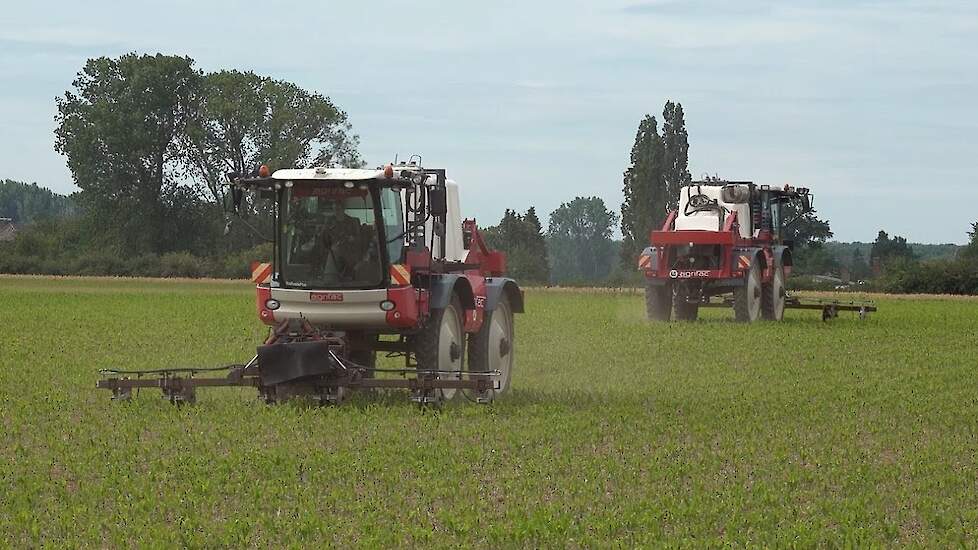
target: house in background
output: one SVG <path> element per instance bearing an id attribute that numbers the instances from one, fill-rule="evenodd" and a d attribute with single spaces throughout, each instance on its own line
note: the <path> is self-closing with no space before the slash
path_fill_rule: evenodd
<path id="1" fill-rule="evenodd" d="M 11 218 L 4 218 L 0 217 L 0 242 L 11 241 L 16 237 L 17 229 Z"/>

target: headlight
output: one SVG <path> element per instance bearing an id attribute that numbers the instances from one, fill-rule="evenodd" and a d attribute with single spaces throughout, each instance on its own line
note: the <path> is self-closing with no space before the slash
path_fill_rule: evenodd
<path id="1" fill-rule="evenodd" d="M 384 311 L 391 311 L 395 308 L 395 304 L 394 302 L 389 300 L 385 300 L 380 303 L 380 308 Z"/>
<path id="2" fill-rule="evenodd" d="M 265 303 L 265 309 L 274 311 L 278 309 L 281 305 L 279 301 L 275 299 L 268 299 Z"/>

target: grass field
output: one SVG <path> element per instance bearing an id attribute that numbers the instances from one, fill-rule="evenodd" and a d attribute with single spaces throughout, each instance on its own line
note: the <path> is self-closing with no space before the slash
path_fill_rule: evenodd
<path id="1" fill-rule="evenodd" d="M 880 313 L 863 322 L 848 314 L 824 324 L 817 312 L 788 312 L 785 323 L 734 324 L 728 311 L 711 310 L 697 323 L 648 324 L 641 296 L 591 292 L 527 291 L 527 313 L 517 319 L 518 361 L 510 397 L 489 407 L 464 404 L 422 413 L 402 396 L 359 400 L 339 408 L 260 404 L 253 390 L 200 390 L 196 407 L 172 407 L 155 391 L 144 391 L 129 404 L 110 402 L 108 392 L 94 390 L 97 369 L 222 364 L 249 358 L 264 332 L 255 319 L 253 289 L 246 283 L 23 278 L 0 277 L 0 546 L 309 546 L 321 542 L 333 545 L 538 546 L 741 545 L 971 545 L 978 537 L 978 322 L 978 300 L 880 298 Z"/>

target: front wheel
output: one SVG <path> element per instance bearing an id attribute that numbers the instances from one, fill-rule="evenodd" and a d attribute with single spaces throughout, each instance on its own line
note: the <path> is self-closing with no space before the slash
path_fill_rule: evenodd
<path id="1" fill-rule="evenodd" d="M 668 283 L 660 285 L 647 285 L 645 291 L 646 312 L 648 320 L 659 321 L 670 321 L 672 311 L 672 285 Z"/>
<path id="2" fill-rule="evenodd" d="M 489 372 L 498 371 L 498 388 L 478 397 L 491 400 L 501 396 L 508 390 L 513 369 L 515 365 L 515 338 L 513 312 L 508 298 L 504 292 L 493 311 L 487 311 L 481 328 L 477 333 L 470 335 L 468 345 L 468 371 L 473 372 Z"/>
<path id="3" fill-rule="evenodd" d="M 762 293 L 760 267 L 756 259 L 752 263 L 750 268 L 744 279 L 744 284 L 736 289 L 734 296 L 734 303 L 735 317 L 738 322 L 754 322 L 760 317 L 761 307 L 761 297 Z"/>
<path id="4" fill-rule="evenodd" d="M 458 297 L 453 295 L 452 299 L 444 309 L 434 310 L 416 339 L 415 352 L 419 370 L 452 371 L 433 374 L 421 375 L 438 379 L 459 379 L 465 353 L 465 335 L 463 321 L 464 312 Z M 439 388 L 434 391 L 442 400 L 449 401 L 456 397 L 457 388 Z"/>
<path id="5" fill-rule="evenodd" d="M 781 321 L 783 318 L 786 299 L 783 267 L 779 265 L 774 268 L 774 272 L 771 284 L 766 286 L 763 293 L 762 316 L 768 320 Z"/>

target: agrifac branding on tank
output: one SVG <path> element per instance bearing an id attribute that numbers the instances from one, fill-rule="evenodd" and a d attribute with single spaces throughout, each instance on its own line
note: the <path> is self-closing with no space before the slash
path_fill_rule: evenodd
<path id="1" fill-rule="evenodd" d="M 669 274 L 670 278 L 676 279 L 697 278 L 705 278 L 711 276 L 711 270 L 687 270 L 683 271 L 677 270 L 670 270 Z"/>

